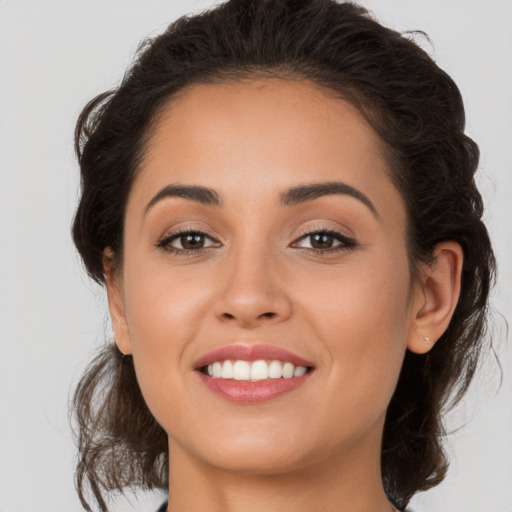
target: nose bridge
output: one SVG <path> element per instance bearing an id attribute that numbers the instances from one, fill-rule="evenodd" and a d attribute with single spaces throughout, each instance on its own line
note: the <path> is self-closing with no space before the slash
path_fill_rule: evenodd
<path id="1" fill-rule="evenodd" d="M 269 242 L 264 242 L 260 236 L 258 240 L 233 246 L 227 259 L 222 278 L 224 282 L 217 306 L 217 315 L 221 320 L 236 322 L 246 326 L 258 325 L 262 322 L 271 320 L 282 321 L 290 315 L 291 307 L 279 273 L 278 256 L 272 252 Z"/>

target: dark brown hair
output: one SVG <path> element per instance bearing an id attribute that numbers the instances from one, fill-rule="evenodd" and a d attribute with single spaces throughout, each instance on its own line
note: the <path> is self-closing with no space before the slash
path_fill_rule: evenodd
<path id="1" fill-rule="evenodd" d="M 442 412 L 462 397 L 471 381 L 484 345 L 489 291 L 494 276 L 495 262 L 486 228 L 482 222 L 483 204 L 474 181 L 479 155 L 478 146 L 464 134 L 465 116 L 460 92 L 451 78 L 408 36 L 379 25 L 362 6 L 330 0 L 232 0 L 199 15 L 179 19 L 162 34 L 144 43 L 118 88 L 94 98 L 83 110 L 76 128 L 76 150 L 80 164 L 82 193 L 73 226 L 73 239 L 91 278 L 104 284 L 103 250 L 111 246 L 118 262 L 122 261 L 124 209 L 154 120 L 175 95 L 189 85 L 271 76 L 297 80 L 308 80 L 350 101 L 361 111 L 384 142 L 392 179 L 405 199 L 408 217 L 408 245 L 412 271 L 420 261 L 429 261 L 436 244 L 450 239 L 459 243 L 464 251 L 461 296 L 449 327 L 427 355 L 406 354 L 399 381 L 388 409 L 383 438 L 382 477 L 387 494 L 402 508 L 416 492 L 436 485 L 443 479 L 448 465 L 442 446 Z M 110 342 L 92 362 L 78 386 L 73 401 L 79 451 L 76 483 L 84 508 L 91 510 L 84 494 L 89 486 L 101 510 L 106 512 L 105 491 L 122 491 L 127 488 L 166 489 L 168 482 L 167 436 L 146 407 L 138 385 L 131 356 L 125 357 Z"/>

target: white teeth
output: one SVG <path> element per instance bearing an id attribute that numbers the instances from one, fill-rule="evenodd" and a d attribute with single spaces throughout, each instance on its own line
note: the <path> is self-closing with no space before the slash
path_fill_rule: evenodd
<path id="1" fill-rule="evenodd" d="M 233 378 L 233 365 L 231 361 L 228 360 L 223 363 L 221 378 L 225 379 L 229 379 Z"/>
<path id="2" fill-rule="evenodd" d="M 280 361 L 275 360 L 274 359 L 269 366 L 269 378 L 273 379 L 282 377 L 282 365 Z"/>
<path id="3" fill-rule="evenodd" d="M 233 366 L 233 379 L 238 380 L 250 380 L 250 368 L 251 370 L 250 364 L 246 361 L 240 360 L 236 360 Z"/>
<path id="4" fill-rule="evenodd" d="M 307 367 L 303 366 L 299 366 L 295 367 L 292 363 L 274 360 L 269 363 L 264 360 L 259 360 L 252 362 L 241 360 L 232 361 L 227 360 L 222 362 L 215 362 L 207 366 L 207 373 L 210 377 L 243 381 L 259 381 L 263 380 L 283 378 L 287 379 L 295 377 L 299 377 L 307 373 Z"/>
<path id="5" fill-rule="evenodd" d="M 216 362 L 214 363 L 213 364 L 213 377 L 218 378 L 222 377 L 222 365 L 220 362 Z"/>
<path id="6" fill-rule="evenodd" d="M 296 366 L 294 372 L 294 377 L 298 377 L 303 375 L 307 372 L 307 368 L 303 366 Z"/>
<path id="7" fill-rule="evenodd" d="M 294 370 L 295 368 L 293 364 L 288 362 L 286 362 L 283 367 L 283 378 L 288 379 L 288 378 L 292 378 L 294 374 Z"/>
<path id="8" fill-rule="evenodd" d="M 264 380 L 268 379 L 269 375 L 269 368 L 267 364 L 264 360 L 259 360 L 253 362 L 251 366 L 251 373 L 250 371 L 251 380 Z"/>

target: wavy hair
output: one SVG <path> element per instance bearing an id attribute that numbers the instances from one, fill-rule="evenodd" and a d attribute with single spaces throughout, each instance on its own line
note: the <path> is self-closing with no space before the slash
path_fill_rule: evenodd
<path id="1" fill-rule="evenodd" d="M 112 247 L 118 265 L 122 264 L 124 210 L 154 122 L 170 100 L 186 87 L 197 83 L 216 83 L 269 76 L 310 81 L 355 104 L 381 138 L 386 150 L 390 175 L 405 200 L 408 222 L 408 249 L 412 272 L 419 262 L 428 262 L 437 243 L 450 240 L 460 243 L 464 253 L 460 299 L 448 329 L 426 356 L 407 352 L 397 387 L 388 409 L 383 436 L 381 464 L 384 487 L 391 500 L 403 508 L 416 492 L 435 486 L 444 478 L 448 464 L 443 448 L 443 412 L 462 398 L 472 379 L 486 341 L 488 297 L 495 270 L 495 262 L 487 230 L 482 222 L 483 204 L 474 180 L 479 158 L 478 146 L 464 133 L 465 115 L 461 95 L 455 83 L 412 38 L 380 25 L 364 8 L 352 3 L 329 0 L 230 0 L 211 10 L 175 21 L 160 35 L 144 42 L 118 88 L 95 97 L 82 111 L 76 127 L 76 150 L 81 172 L 81 197 L 72 228 L 73 240 L 92 279 L 104 284 L 103 250 Z M 130 488 L 165 489 L 168 484 L 168 448 L 166 434 L 147 408 L 138 385 L 131 356 L 123 356 L 111 342 L 93 360 L 77 386 L 72 404 L 79 455 L 75 480 L 84 509 L 92 510 L 85 493 L 88 487 L 102 512 L 107 512 L 106 493 Z"/>

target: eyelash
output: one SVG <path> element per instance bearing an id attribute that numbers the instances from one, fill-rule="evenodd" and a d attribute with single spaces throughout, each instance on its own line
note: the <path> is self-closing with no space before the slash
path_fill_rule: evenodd
<path id="1" fill-rule="evenodd" d="M 301 240 L 318 234 L 331 236 L 337 241 L 342 243 L 340 245 L 326 249 L 318 249 L 303 247 L 299 249 L 306 254 L 312 254 L 318 256 L 322 256 L 326 254 L 340 252 L 354 249 L 357 245 L 355 241 L 341 232 L 328 228 L 317 228 L 319 229 L 307 230 L 301 233 L 294 243 L 295 244 Z M 208 236 L 207 233 L 191 228 L 182 228 L 160 240 L 156 245 L 159 248 L 180 257 L 186 257 L 193 256 L 204 253 L 209 247 L 205 247 L 197 249 L 176 249 L 170 245 L 173 241 L 183 236 L 190 235 L 199 235 L 211 239 L 214 243 L 218 243 L 216 240 Z"/>
<path id="2" fill-rule="evenodd" d="M 173 241 L 184 236 L 189 235 L 202 235 L 213 240 L 215 240 L 210 237 L 205 233 L 201 231 L 191 228 L 180 228 L 180 229 L 168 236 L 164 238 L 157 243 L 157 247 L 173 254 L 181 257 L 185 257 L 197 255 L 205 252 L 207 248 L 202 248 L 190 250 L 182 249 L 176 249 L 170 245 Z"/>
<path id="3" fill-rule="evenodd" d="M 304 247 L 300 248 L 303 253 L 319 256 L 350 250 L 356 247 L 356 242 L 343 233 L 328 227 L 323 227 L 302 231 L 294 244 L 301 240 L 314 235 L 325 235 L 332 236 L 336 241 L 341 242 L 340 245 L 326 249 L 317 249 Z"/>

